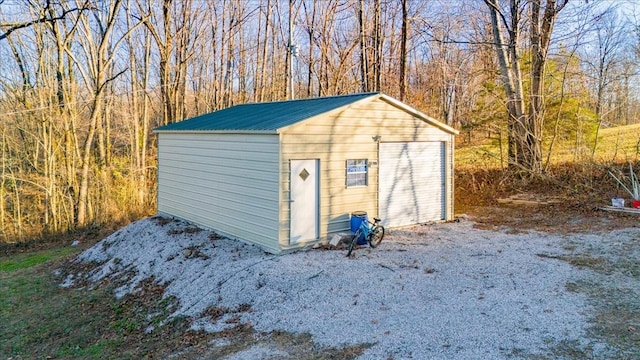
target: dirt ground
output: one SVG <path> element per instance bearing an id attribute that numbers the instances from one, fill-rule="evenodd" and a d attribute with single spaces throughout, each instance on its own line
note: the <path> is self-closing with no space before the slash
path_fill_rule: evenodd
<path id="1" fill-rule="evenodd" d="M 580 233 L 602 231 L 610 231 L 615 229 L 640 227 L 640 214 L 631 214 L 601 210 L 600 207 L 593 206 L 585 208 L 581 208 L 576 205 L 553 204 L 549 205 L 516 205 L 500 204 L 492 206 L 461 206 L 455 209 L 458 216 L 465 215 L 474 221 L 478 223 L 477 227 L 488 229 L 506 229 L 514 232 L 530 230 L 558 233 Z"/>
<path id="2" fill-rule="evenodd" d="M 498 170 L 457 170 L 455 181 L 455 212 L 457 216 L 466 215 L 487 229 L 505 228 L 512 231 L 533 230 L 564 233 L 573 232 L 580 233 L 598 231 L 608 231 L 623 228 L 640 226 L 640 214 L 604 211 L 603 207 L 611 205 L 611 197 L 629 197 L 611 178 L 608 171 L 617 171 L 610 166 L 569 164 L 550 169 L 546 175 L 534 177 L 528 176 L 521 177 Z M 526 201 L 509 202 L 510 199 L 522 199 Z M 621 164 L 619 171 L 625 168 Z M 630 198 L 625 203 L 630 204 Z"/>

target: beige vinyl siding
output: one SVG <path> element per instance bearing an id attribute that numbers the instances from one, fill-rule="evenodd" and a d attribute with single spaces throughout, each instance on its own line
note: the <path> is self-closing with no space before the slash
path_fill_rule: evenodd
<path id="1" fill-rule="evenodd" d="M 446 207 L 446 220 L 454 220 L 454 178 L 455 180 L 454 171 L 454 166 L 455 160 L 454 156 L 455 150 L 455 140 L 453 135 L 450 135 L 450 139 L 445 145 L 445 179 L 447 180 L 446 189 L 445 199 Z"/>
<path id="2" fill-rule="evenodd" d="M 278 244 L 279 228 L 279 142 L 278 135 L 250 134 L 176 133 L 160 133 L 158 151 L 158 212 L 173 215 L 259 245 L 271 252 L 276 253 L 280 251 Z"/>
<path id="3" fill-rule="evenodd" d="M 369 217 L 378 216 L 378 166 L 371 163 L 378 163 L 378 145 L 372 137 L 379 136 L 381 142 L 436 141 L 446 142 L 446 162 L 453 159 L 453 135 L 424 121 L 380 98 L 374 96 L 322 115 L 301 122 L 281 130 L 281 159 L 282 179 L 281 190 L 283 199 L 289 199 L 289 159 L 320 159 L 320 237 L 324 237 L 331 233 L 349 229 L 349 215 L 354 211 L 366 211 Z M 345 167 L 347 159 L 365 159 L 369 160 L 368 187 L 345 188 Z M 289 223 L 289 204 L 284 200 L 281 204 L 281 224 L 280 237 L 282 246 L 288 246 Z M 448 172 L 447 196 L 447 208 L 452 210 L 452 181 Z"/>

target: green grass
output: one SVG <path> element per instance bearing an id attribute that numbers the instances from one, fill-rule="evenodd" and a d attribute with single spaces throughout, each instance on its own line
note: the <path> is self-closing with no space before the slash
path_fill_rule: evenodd
<path id="1" fill-rule="evenodd" d="M 26 254 L 13 255 L 0 260 L 0 338 L 0 359 L 13 358 L 72 358 L 76 359 L 137 358 L 156 352 L 168 352 L 156 335 L 145 336 L 144 327 L 150 310 L 156 312 L 160 311 L 156 304 L 166 309 L 170 303 L 152 296 L 145 299 L 146 303 L 130 296 L 117 301 L 113 296 L 112 287 L 106 286 L 93 289 L 81 288 L 63 288 L 58 285 L 63 279 L 55 275 L 55 269 L 63 265 L 77 249 L 59 248 Z M 167 330 L 171 331 L 172 327 L 168 325 Z"/>
<path id="2" fill-rule="evenodd" d="M 632 125 L 622 126 L 604 129 L 600 129 L 598 145 L 596 149 L 596 159 L 601 161 L 620 162 L 637 160 L 640 156 L 640 124 L 634 124 Z"/>
<path id="3" fill-rule="evenodd" d="M 550 159 L 551 164 L 567 163 L 587 160 L 606 163 L 615 162 L 634 161 L 640 159 L 640 124 L 629 125 L 603 129 L 599 130 L 597 146 L 593 154 L 593 143 L 584 143 L 577 145 L 574 140 L 565 140 L 554 145 Z M 506 166 L 508 146 L 504 138 L 501 149 L 499 140 L 494 134 L 492 138 L 476 139 L 471 143 L 457 143 L 456 148 L 455 158 L 457 168 L 475 168 L 494 169 Z M 543 161 L 546 162 L 549 150 L 549 144 L 544 144 L 543 149 Z"/>
<path id="4" fill-rule="evenodd" d="M 57 249 L 28 254 L 15 255 L 2 261 L 3 272 L 0 272 L 0 321 L 3 325 L 0 329 L 0 358 L 18 357 L 31 358 L 67 358 L 76 357 L 95 358 L 89 354 L 97 354 L 96 359 L 103 351 L 96 352 L 95 348 L 102 348 L 104 340 L 99 335 L 103 318 L 94 312 L 104 306 L 100 303 L 107 295 L 100 291 L 61 289 L 48 266 L 33 266 L 58 260 L 70 253 L 64 249 Z"/>
<path id="5" fill-rule="evenodd" d="M 25 269 L 52 260 L 75 253 L 79 250 L 73 247 L 61 247 L 63 248 L 58 248 L 28 253 L 13 255 L 9 257 L 0 258 L 0 272 L 9 272 L 21 269 Z"/>

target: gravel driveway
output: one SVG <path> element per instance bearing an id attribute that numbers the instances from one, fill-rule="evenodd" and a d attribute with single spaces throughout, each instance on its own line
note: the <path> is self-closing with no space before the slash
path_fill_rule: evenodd
<path id="1" fill-rule="evenodd" d="M 619 243 L 640 242 L 640 231 L 636 229 L 588 235 L 478 230 L 471 221 L 426 225 L 390 232 L 378 249 L 357 249 L 355 258 L 346 258 L 344 250 L 311 250 L 277 256 L 267 254 L 255 247 L 219 237 L 181 221 L 149 217 L 120 230 L 80 255 L 79 262 L 99 262 L 99 266 L 87 273 L 70 275 L 64 285 L 70 286 L 81 277 L 97 283 L 106 278 L 127 280 L 116 292 L 117 297 L 135 292 L 142 280 L 152 277 L 166 287 L 165 296 L 175 296 L 179 303 L 172 316 L 185 315 L 193 318 L 193 329 L 217 332 L 242 324 L 249 325 L 259 334 L 281 331 L 296 334 L 310 334 L 316 346 L 344 347 L 362 345 L 359 359 L 491 359 L 571 357 L 567 353 L 594 358 L 608 358 L 619 353 L 601 337 L 593 336 L 590 328 L 596 310 L 588 292 L 576 290 L 576 284 L 603 280 L 597 270 L 567 261 L 582 251 L 595 251 Z M 294 357 L 286 349 L 271 347 L 258 339 L 227 359 L 278 358 Z M 639 289 L 637 276 L 622 279 Z M 226 346 L 224 341 L 210 347 Z"/>

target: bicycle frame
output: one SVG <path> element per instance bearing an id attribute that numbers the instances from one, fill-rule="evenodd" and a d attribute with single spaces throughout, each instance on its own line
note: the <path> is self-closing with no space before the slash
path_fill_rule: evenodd
<path id="1" fill-rule="evenodd" d="M 362 238 L 366 243 L 366 241 L 370 234 L 374 224 L 367 220 L 362 219 L 364 220 L 360 223 L 359 229 L 361 230 L 362 234 Z M 356 240 L 359 244 L 360 240 L 360 239 Z"/>
<path id="2" fill-rule="evenodd" d="M 368 243 L 370 247 L 375 248 L 380 242 L 384 236 L 384 227 L 380 223 L 380 218 L 374 218 L 374 222 L 369 221 L 368 219 L 361 222 L 352 239 L 349 245 L 349 249 L 347 255 L 348 258 L 354 249 L 356 244 L 361 245 L 360 240 L 361 235 L 364 243 Z M 376 237 L 373 240 L 372 237 Z"/>

